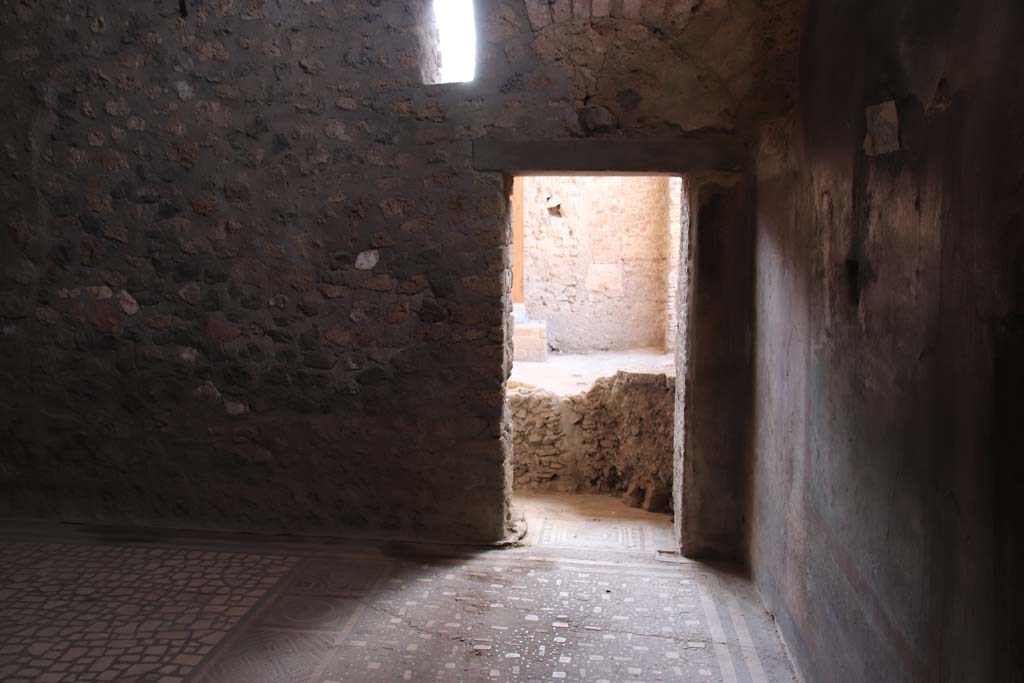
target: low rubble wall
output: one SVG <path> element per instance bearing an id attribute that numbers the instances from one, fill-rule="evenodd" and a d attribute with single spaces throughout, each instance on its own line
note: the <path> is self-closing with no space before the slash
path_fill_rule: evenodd
<path id="1" fill-rule="evenodd" d="M 620 493 L 628 504 L 654 511 L 670 510 L 671 499 L 675 378 L 666 375 L 619 372 L 612 377 L 598 379 L 588 391 L 570 396 L 561 396 L 543 389 L 510 383 L 508 397 L 513 418 L 513 454 L 515 487 L 520 490 Z"/>

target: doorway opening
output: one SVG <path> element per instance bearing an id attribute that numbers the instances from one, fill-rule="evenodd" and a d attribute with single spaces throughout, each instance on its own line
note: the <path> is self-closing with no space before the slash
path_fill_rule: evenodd
<path id="1" fill-rule="evenodd" d="M 513 367 L 506 391 L 513 431 L 513 489 L 517 500 L 527 502 L 540 494 L 550 506 L 552 494 L 598 494 L 618 497 L 628 506 L 658 513 L 673 513 L 673 469 L 676 426 L 676 360 L 685 337 L 683 307 L 685 301 L 689 221 L 685 178 L 665 175 L 527 175 L 514 177 L 512 200 L 512 239 Z"/>

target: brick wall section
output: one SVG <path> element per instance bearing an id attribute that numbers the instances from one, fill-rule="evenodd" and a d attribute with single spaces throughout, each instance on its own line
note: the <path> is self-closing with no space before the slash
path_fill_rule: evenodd
<path id="1" fill-rule="evenodd" d="M 662 346 L 665 342 L 669 239 L 669 179 L 665 177 L 571 177 L 539 176 L 524 178 L 525 304 L 530 318 L 546 321 L 549 347 L 568 354 Z"/>
<path id="2" fill-rule="evenodd" d="M 480 59 L 473 84 L 423 86 L 423 2 L 188 1 L 184 19 L 176 2 L 25 0 L 0 15 L 0 175 L 0 514 L 182 526 L 491 540 L 504 533 L 511 475 L 504 383 L 508 370 L 508 191 L 499 175 L 471 171 L 471 140 L 487 135 L 513 140 L 592 136 L 663 140 L 708 126 L 728 131 L 773 103 L 778 84 L 762 78 L 784 13 L 751 0 L 664 4 L 640 17 L 620 2 L 577 4 L 477 0 Z"/>

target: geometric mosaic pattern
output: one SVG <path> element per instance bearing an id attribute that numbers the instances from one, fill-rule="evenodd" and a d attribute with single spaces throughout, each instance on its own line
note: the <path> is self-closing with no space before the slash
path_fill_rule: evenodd
<path id="1" fill-rule="evenodd" d="M 421 566 L 413 573 L 402 567 L 368 603 L 366 614 L 343 641 L 343 651 L 316 681 L 344 683 L 387 683 L 393 681 L 514 681 L 587 680 L 606 683 L 631 680 L 713 680 L 717 667 L 700 614 L 701 607 L 691 582 L 673 573 L 657 572 L 628 576 L 615 572 L 558 568 L 549 564 L 529 562 L 510 566 Z"/>
<path id="2" fill-rule="evenodd" d="M 793 675 L 773 625 L 748 582 L 695 563 L 656 562 L 651 540 L 666 530 L 624 513 L 610 519 L 566 515 L 532 519 L 534 546 L 460 554 L 440 547 L 415 556 L 327 546 L 253 544 L 249 553 L 236 541 L 229 552 L 202 550 L 203 541 L 156 545 L 81 542 L 45 543 L 0 540 L 0 680 L 5 683 L 103 681 L 142 683 L 243 683 L 544 682 L 700 681 L 731 683 L 793 681 Z"/>
<path id="3" fill-rule="evenodd" d="M 295 560 L 279 557 L 173 548 L 13 543 L 0 545 L 0 679 L 6 683 L 104 681 L 180 683 L 229 632 L 291 568 Z"/>
<path id="4" fill-rule="evenodd" d="M 338 564 L 338 576 L 325 575 L 323 562 L 303 563 L 239 636 L 214 657 L 197 680 L 228 683 L 248 681 L 344 683 L 389 683 L 393 681 L 478 681 L 587 680 L 596 681 L 718 680 L 716 663 L 695 583 L 672 570 L 625 572 L 603 568 L 565 568 L 545 562 L 525 561 L 512 564 L 395 561 L 388 568 L 381 561 L 351 560 Z M 357 577 L 377 577 L 372 582 Z"/>
<path id="5" fill-rule="evenodd" d="M 389 563 L 381 560 L 362 560 L 335 556 L 329 559 L 313 558 L 304 560 L 262 609 L 251 618 L 251 626 L 214 656 L 196 679 L 210 683 L 248 683 L 252 681 L 272 681 L 276 683 L 289 683 L 314 680 L 319 666 L 339 642 L 354 615 L 362 611 L 361 598 L 365 598 L 387 570 Z"/>
<path id="6" fill-rule="evenodd" d="M 603 522 L 596 520 L 577 521 L 571 520 L 544 519 L 538 538 L 538 545 L 555 547 L 600 550 L 644 551 L 645 547 L 641 525 Z"/>
<path id="7" fill-rule="evenodd" d="M 214 683 L 251 683 L 255 682 L 304 683 L 311 680 L 317 666 L 332 648 L 334 639 L 331 633 L 278 631 L 265 629 L 248 629 L 230 649 L 203 673 L 198 675 L 198 680 Z"/>

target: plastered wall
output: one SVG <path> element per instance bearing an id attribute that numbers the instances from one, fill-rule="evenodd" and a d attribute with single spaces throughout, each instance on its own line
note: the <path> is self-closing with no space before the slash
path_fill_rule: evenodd
<path id="1" fill-rule="evenodd" d="M 1024 75 L 1021 57 L 1024 16 L 1019 2 L 810 2 L 803 36 L 800 105 L 795 115 L 766 128 L 759 142 L 755 271 L 753 453 L 750 553 L 752 572 L 807 681 L 1022 681 L 1020 658 L 1015 654 L 1021 635 L 1019 501 L 1023 407 L 1020 392 L 1007 389 L 1021 378 L 1024 240 L 1019 162 L 1024 151 Z"/>
<path id="2" fill-rule="evenodd" d="M 672 253 L 670 234 L 678 235 L 679 216 L 671 215 L 670 179 L 666 177 L 530 176 L 524 178 L 524 266 L 525 303 L 530 318 L 546 321 L 549 347 L 557 352 L 580 353 L 665 346 L 668 324 L 670 257 Z"/>

